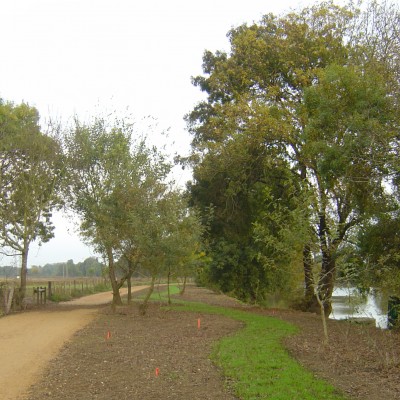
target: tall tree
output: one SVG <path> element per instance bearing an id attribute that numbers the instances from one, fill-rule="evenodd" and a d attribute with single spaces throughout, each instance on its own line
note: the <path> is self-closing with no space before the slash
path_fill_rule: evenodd
<path id="1" fill-rule="evenodd" d="M 192 82 L 208 95 L 207 100 L 202 102 L 187 116 L 188 126 L 193 135 L 194 182 L 191 193 L 205 208 L 211 204 L 218 208 L 214 213 L 218 215 L 228 210 L 227 204 L 236 212 L 235 221 L 242 221 L 247 214 L 247 225 L 237 224 L 237 231 L 248 226 L 241 242 L 258 254 L 252 228 L 266 207 L 259 201 L 251 214 L 245 204 L 255 204 L 250 201 L 257 188 L 274 194 L 275 201 L 287 201 L 290 193 L 303 203 L 299 212 L 299 203 L 286 207 L 287 212 L 296 212 L 304 222 L 302 254 L 306 288 L 312 304 L 315 286 L 329 313 L 331 295 L 335 277 L 335 253 L 349 231 L 372 213 L 384 196 L 382 185 L 385 173 L 385 159 L 395 140 L 394 131 L 396 124 L 393 108 L 396 104 L 384 80 L 379 77 L 384 69 L 386 78 L 392 72 L 384 66 L 385 59 L 376 57 L 356 27 L 361 14 L 351 6 L 341 7 L 328 2 L 279 17 L 267 14 L 259 24 L 241 26 L 230 31 L 231 50 L 229 54 L 205 52 L 203 59 L 204 76 L 195 77 Z M 219 270 L 239 271 L 243 264 L 243 258 L 225 259 Z M 247 271 L 241 278 L 242 283 L 257 274 L 264 281 L 268 278 L 258 274 L 266 269 L 259 264 L 260 268 Z M 229 201 L 213 202 L 210 196 L 201 199 L 202 187 L 215 190 L 215 196 Z M 317 259 L 322 259 L 319 280 L 314 283 L 312 269 Z M 236 248 L 233 240 L 223 232 L 224 247 Z M 219 164 L 227 172 L 224 176 L 219 173 Z M 273 234 L 273 224 L 268 227 L 270 238 Z M 283 182 L 287 191 L 278 191 Z M 277 174 L 286 179 L 273 179 Z M 282 207 L 277 215 L 282 219 Z M 240 280 L 233 285 L 240 287 Z"/>
<path id="2" fill-rule="evenodd" d="M 179 226 L 183 214 L 187 209 L 182 207 L 183 203 L 179 192 L 171 189 L 168 185 L 163 184 L 156 186 L 156 190 L 152 190 L 152 196 L 147 196 L 143 205 L 134 212 L 129 215 L 129 222 L 138 228 L 134 240 L 137 251 L 140 255 L 140 266 L 151 276 L 151 283 L 148 291 L 141 306 L 141 312 L 145 314 L 148 306 L 148 302 L 153 292 L 156 279 L 158 277 L 169 275 L 174 263 L 178 263 L 179 251 L 175 246 L 177 239 Z"/>
<path id="3" fill-rule="evenodd" d="M 147 165 L 143 169 L 143 175 L 140 180 L 127 182 L 124 188 L 115 192 L 115 202 L 125 217 L 119 228 L 120 247 L 119 251 L 121 256 L 120 263 L 128 282 L 128 300 L 131 299 L 130 287 L 131 288 L 130 278 L 138 267 L 148 273 L 153 280 L 149 290 L 148 298 L 150 298 L 158 272 L 162 271 L 163 259 L 163 252 L 158 252 L 161 248 L 158 235 L 163 233 L 165 226 L 163 222 L 165 211 L 160 210 L 159 204 L 165 198 L 169 186 L 164 182 L 169 166 L 153 152 L 157 160 L 149 157 Z M 147 305 L 145 300 L 144 312 Z"/>
<path id="4" fill-rule="evenodd" d="M 132 203 L 127 202 L 127 195 L 132 195 L 134 190 L 139 191 L 140 195 L 132 199 L 140 199 L 144 204 L 146 196 L 150 193 L 139 189 L 147 182 L 149 172 L 156 173 L 158 179 L 164 179 L 170 168 L 157 151 L 148 147 L 143 139 L 134 140 L 134 125 L 124 120 L 115 120 L 111 127 L 105 119 L 97 118 L 90 124 L 81 124 L 77 119 L 74 126 L 66 139 L 66 143 L 70 173 L 70 204 L 81 218 L 81 233 L 108 262 L 108 269 L 113 291 L 113 305 L 122 304 L 119 290 L 128 276 L 117 277 L 115 261 L 123 255 L 122 243 L 126 238 L 128 215 L 127 205 Z M 141 205 L 138 201 L 134 206 L 140 209 Z"/>
<path id="5" fill-rule="evenodd" d="M 388 202 L 388 196 L 383 185 L 387 175 L 387 155 L 392 152 L 392 144 L 396 137 L 395 116 L 392 99 L 387 94 L 384 82 L 377 74 L 347 66 L 343 67 L 332 66 L 325 69 L 319 77 L 319 82 L 308 89 L 305 94 L 304 105 L 307 113 L 302 154 L 307 166 L 309 183 L 314 183 L 311 203 L 322 261 L 321 275 L 318 287 L 320 297 L 327 302 L 327 309 L 330 313 L 330 298 L 332 294 L 336 271 L 335 259 L 337 251 L 351 230 L 378 213 L 385 210 L 385 206 Z"/>
<path id="6" fill-rule="evenodd" d="M 36 109 L 24 103 L 17 105 L 0 100 L 0 185 L 1 189 L 0 206 L 0 239 L 3 250 L 11 249 L 21 256 L 21 297 L 25 297 L 28 255 L 30 244 L 37 239 L 45 243 L 53 237 L 53 226 L 51 222 L 52 210 L 60 206 L 62 202 L 60 192 L 64 171 L 61 147 L 55 139 L 42 133 L 39 124 L 39 115 Z"/>

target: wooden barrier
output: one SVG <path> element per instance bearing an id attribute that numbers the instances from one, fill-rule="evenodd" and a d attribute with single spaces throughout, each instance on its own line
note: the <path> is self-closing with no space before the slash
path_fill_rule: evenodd
<path id="1" fill-rule="evenodd" d="M 87 295 L 95 292 L 98 285 L 106 285 L 107 281 L 103 278 L 75 278 L 77 279 L 59 280 L 56 279 L 51 281 L 47 281 L 47 296 L 50 300 L 54 296 L 78 297 L 83 295 Z"/>
<path id="2" fill-rule="evenodd" d="M 33 293 L 35 295 L 36 293 L 36 303 L 37 305 L 41 305 L 46 304 L 47 299 L 46 292 L 46 287 L 37 287 L 33 289 Z"/>
<path id="3" fill-rule="evenodd" d="M 13 284 L 10 288 L 5 284 L 2 285 L 0 285 L 0 310 L 6 315 L 10 312 L 14 295 L 15 288 Z M 1 316 L 1 311 L 0 313 Z"/>

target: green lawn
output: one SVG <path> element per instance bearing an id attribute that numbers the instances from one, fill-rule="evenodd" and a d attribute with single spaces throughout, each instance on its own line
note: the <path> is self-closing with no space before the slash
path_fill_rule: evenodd
<path id="1" fill-rule="evenodd" d="M 334 387 L 322 380 L 316 378 L 291 357 L 281 343 L 285 337 L 296 333 L 296 328 L 290 324 L 275 318 L 257 315 L 251 313 L 198 303 L 180 302 L 172 307 L 174 310 L 218 314 L 243 322 L 245 326 L 234 335 L 224 338 L 217 343 L 212 355 L 213 361 L 223 369 L 225 376 L 229 377 L 235 392 L 242 400 L 264 399 L 285 400 L 343 400 L 347 398 L 340 394 Z"/>

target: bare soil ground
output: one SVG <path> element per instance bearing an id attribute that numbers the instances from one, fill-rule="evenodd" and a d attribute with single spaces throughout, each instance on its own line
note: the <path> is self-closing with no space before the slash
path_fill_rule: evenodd
<path id="1" fill-rule="evenodd" d="M 163 310 L 159 304 L 152 304 L 146 317 L 139 316 L 137 306 L 120 308 L 114 315 L 108 307 L 104 307 L 80 330 L 73 336 L 42 370 L 41 376 L 25 395 L 18 398 L 32 400 L 47 399 L 194 399 L 236 399 L 225 379 L 209 358 L 215 341 L 240 329 L 241 324 L 221 316 L 184 313 Z M 336 321 L 329 321 L 330 345 L 322 345 L 322 327 L 319 317 L 306 313 L 278 310 L 262 310 L 245 306 L 226 296 L 216 294 L 208 290 L 191 287 L 184 296 L 185 300 L 203 301 L 212 304 L 236 308 L 284 319 L 298 326 L 300 333 L 287 339 L 285 343 L 289 351 L 299 362 L 319 376 L 329 381 L 352 399 L 381 400 L 400 399 L 400 334 Z M 20 386 L 22 374 L 17 381 L 8 380 L 8 385 Z M 22 360 L 26 352 L 14 352 L 14 358 Z M 68 322 L 70 310 L 63 313 Z M 201 322 L 201 328 L 196 327 L 199 318 Z M 29 338 L 29 323 L 25 329 Z M 55 314 L 60 311 L 49 311 Z M 0 354 L 3 360 L 3 349 Z"/>
<path id="2" fill-rule="evenodd" d="M 73 334 L 91 322 L 96 316 L 98 312 L 98 307 L 109 303 L 112 297 L 111 292 L 104 292 L 52 306 L 50 304 L 44 308 L 34 307 L 27 312 L 18 313 L 0 319 L 0 400 L 14 400 L 39 378 L 42 371 L 57 354 L 64 344 L 72 338 Z"/>
<path id="3" fill-rule="evenodd" d="M 297 325 L 300 329 L 300 334 L 287 339 L 285 343 L 291 354 L 304 365 L 313 371 L 319 376 L 329 381 L 352 399 L 375 400 L 391 400 L 400 399 L 400 334 L 370 326 L 357 325 L 346 321 L 328 321 L 329 345 L 322 344 L 322 323 L 319 316 L 305 313 L 289 312 L 281 312 L 279 317 Z"/>
<path id="4" fill-rule="evenodd" d="M 80 309 L 57 312 L 49 312 L 43 311 L 12 315 L 1 319 L 0 320 L 0 400 L 13 400 L 39 378 L 41 369 L 45 368 L 56 355 L 65 342 L 70 339 L 75 332 L 92 321 L 95 315 L 95 310 Z"/>

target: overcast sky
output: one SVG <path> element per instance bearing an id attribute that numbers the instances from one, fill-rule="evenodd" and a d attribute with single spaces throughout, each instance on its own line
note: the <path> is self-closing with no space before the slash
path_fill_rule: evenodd
<path id="1" fill-rule="evenodd" d="M 201 73 L 202 55 L 205 50 L 230 50 L 226 35 L 230 28 L 248 22 L 259 21 L 264 14 L 271 13 L 278 14 L 313 3 L 309 0 L 256 1 L 206 0 L 196 2 L 188 0 L 147 0 L 143 1 L 119 0 L 0 0 L 0 98 L 17 103 L 24 101 L 38 108 L 44 122 L 48 116 L 60 119 L 66 123 L 75 114 L 83 118 L 105 111 L 115 110 L 123 114 L 127 108 L 138 121 L 149 114 L 158 120 L 158 130 L 170 129 L 170 147 L 181 153 L 188 153 L 190 138 L 185 129 L 183 117 L 203 97 L 198 89 L 191 86 L 191 77 Z M 62 262 L 72 258 L 75 263 L 95 254 L 82 244 L 73 226 L 60 213 L 55 216 L 56 237 L 40 248 L 32 246 L 28 265 L 43 265 L 50 262 Z M 183 184 L 187 176 L 178 173 L 176 177 L 178 183 Z M 12 261 L 2 259 L 3 264 Z"/>

